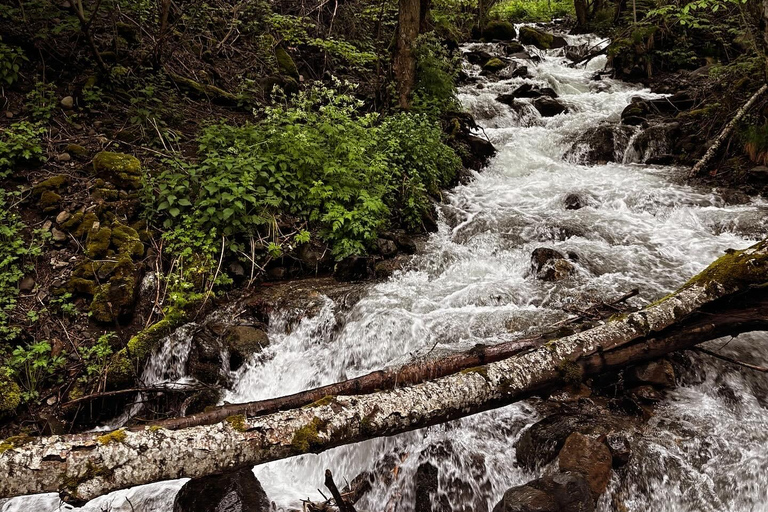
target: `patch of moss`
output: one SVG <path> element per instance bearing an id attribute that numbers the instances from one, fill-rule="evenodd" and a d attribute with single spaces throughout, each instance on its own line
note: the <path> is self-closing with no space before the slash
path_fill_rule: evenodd
<path id="1" fill-rule="evenodd" d="M 84 216 L 84 212 L 76 212 L 68 219 L 60 224 L 59 227 L 65 230 L 71 231 L 79 227 L 83 220 Z"/>
<path id="2" fill-rule="evenodd" d="M 22 446 L 32 441 L 33 439 L 32 437 L 26 434 L 19 434 L 21 435 L 12 436 L 0 442 L 0 454 L 8 450 Z"/>
<path id="3" fill-rule="evenodd" d="M 119 429 L 103 435 L 97 437 L 97 441 L 102 445 L 106 445 L 110 443 L 115 442 L 121 443 L 125 441 L 126 437 L 127 437 L 125 429 Z"/>
<path id="4" fill-rule="evenodd" d="M 72 233 L 76 236 L 80 237 L 90 232 L 90 231 L 96 222 L 100 222 L 98 216 L 93 212 L 88 212 L 83 215 L 80 223 Z"/>
<path id="5" fill-rule="evenodd" d="M 116 186 L 128 189 L 140 189 L 142 184 L 141 166 L 140 161 L 134 156 L 121 153 L 103 151 L 95 156 L 93 162 L 95 173 L 99 176 L 114 183 Z"/>
<path id="6" fill-rule="evenodd" d="M 65 291 L 71 293 L 78 293 L 90 295 L 94 295 L 97 290 L 97 284 L 94 280 L 77 277 L 71 277 L 66 284 Z"/>
<path id="7" fill-rule="evenodd" d="M 98 226 L 94 225 L 89 232 L 86 242 L 85 252 L 88 257 L 93 258 L 101 258 L 107 255 L 109 249 L 112 233 L 111 227 L 103 226 Z"/>
<path id="8" fill-rule="evenodd" d="M 488 60 L 483 66 L 483 70 L 494 72 L 498 71 L 507 67 L 506 63 L 500 59 L 495 57 Z"/>
<path id="9" fill-rule="evenodd" d="M 239 432 L 244 432 L 247 430 L 246 419 L 245 415 L 234 415 L 226 418 L 226 422 L 235 430 Z"/>
<path id="10" fill-rule="evenodd" d="M 57 210 L 61 201 L 62 197 L 57 193 L 51 190 L 47 190 L 41 193 L 40 199 L 38 204 L 43 211 L 47 213 Z"/>
<path id="11" fill-rule="evenodd" d="M 111 237 L 111 243 L 116 248 L 118 253 L 123 253 L 128 254 L 133 257 L 142 257 L 144 254 L 144 245 L 140 239 L 138 232 L 129 226 L 116 222 L 112 224 Z"/>
<path id="12" fill-rule="evenodd" d="M 66 152 L 74 156 L 80 157 L 84 157 L 88 156 L 88 150 L 84 147 L 80 145 L 76 144 L 68 144 L 66 147 Z"/>
<path id="13" fill-rule="evenodd" d="M 298 70 L 294 61 L 287 51 L 281 47 L 277 47 L 275 50 L 275 56 L 281 73 L 296 79 L 299 78 Z"/>
<path id="14" fill-rule="evenodd" d="M 322 440 L 320 437 L 319 433 L 325 429 L 327 425 L 327 423 L 319 418 L 313 417 L 312 421 L 307 425 L 301 428 L 296 431 L 291 442 L 292 448 L 298 453 L 306 453 L 311 451 L 311 450 L 322 446 Z"/>
<path id="15" fill-rule="evenodd" d="M 21 404 L 21 391 L 18 385 L 8 377 L 0 377 L 0 417 L 12 412 Z"/>
<path id="16" fill-rule="evenodd" d="M 554 39 L 552 34 L 546 33 L 529 26 L 521 26 L 519 32 L 519 39 L 521 43 L 535 46 L 540 49 L 549 49 Z"/>
<path id="17" fill-rule="evenodd" d="M 108 381 L 111 386 L 118 387 L 128 385 L 133 381 L 135 375 L 146 359 L 154 349 L 158 341 L 169 334 L 188 319 L 187 315 L 184 311 L 173 309 L 161 320 L 140 332 L 131 338 L 126 346 L 113 355 L 108 374 Z M 195 307 L 191 304 L 190 310 Z"/>
<path id="18" fill-rule="evenodd" d="M 460 373 L 464 374 L 475 373 L 481 375 L 484 379 L 488 380 L 488 370 L 486 366 L 476 366 L 478 367 L 473 367 L 462 370 Z"/>
<path id="19" fill-rule="evenodd" d="M 311 408 L 320 407 L 332 404 L 336 401 L 336 397 L 333 395 L 326 395 L 326 396 L 314 402 L 303 407 L 304 408 Z"/>
<path id="20" fill-rule="evenodd" d="M 155 432 L 159 431 L 163 429 L 163 427 L 157 425 L 153 425 L 149 427 L 149 429 L 151 432 Z"/>
<path id="21" fill-rule="evenodd" d="M 558 369 L 565 383 L 570 384 L 578 384 L 582 382 L 584 374 L 583 368 L 578 364 L 569 360 L 563 360 L 558 365 Z"/>
<path id="22" fill-rule="evenodd" d="M 69 177 L 65 175 L 58 175 L 47 179 L 33 186 L 32 193 L 34 195 L 42 195 L 46 191 L 55 191 L 59 190 L 63 187 L 69 183 Z"/>

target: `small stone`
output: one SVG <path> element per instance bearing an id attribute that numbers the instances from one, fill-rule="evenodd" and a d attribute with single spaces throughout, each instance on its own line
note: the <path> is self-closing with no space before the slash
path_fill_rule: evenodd
<path id="1" fill-rule="evenodd" d="M 22 292 L 29 292 L 33 290 L 35 285 L 35 281 L 33 277 L 27 276 L 22 279 L 19 284 L 19 290 Z"/>
<path id="2" fill-rule="evenodd" d="M 54 241 L 58 242 L 62 242 L 66 241 L 68 237 L 66 233 L 56 228 L 52 228 L 52 237 Z"/>
<path id="3" fill-rule="evenodd" d="M 56 220 L 56 224 L 61 224 L 65 222 L 71 218 L 71 214 L 67 211 L 62 211 L 57 215 Z"/>
<path id="4" fill-rule="evenodd" d="M 55 405 L 58 401 L 57 397 L 55 396 L 50 396 L 46 401 L 47 405 L 51 406 Z"/>
<path id="5" fill-rule="evenodd" d="M 5 113 L 5 117 L 10 119 L 14 117 L 14 114 L 10 111 L 6 111 Z"/>
<path id="6" fill-rule="evenodd" d="M 376 242 L 379 253 L 385 256 L 389 256 L 394 254 L 398 251 L 397 244 L 393 241 L 388 239 L 380 238 Z"/>
<path id="7" fill-rule="evenodd" d="M 70 109 L 74 108 L 74 98 L 71 96 L 67 96 L 61 99 L 61 106 L 66 109 Z"/>
<path id="8" fill-rule="evenodd" d="M 54 258 L 50 260 L 50 265 L 56 269 L 64 268 L 64 267 L 68 266 L 68 263 L 63 261 L 58 260 Z"/>
<path id="9" fill-rule="evenodd" d="M 47 220 L 43 223 L 42 228 L 42 230 L 45 231 L 50 231 L 51 228 L 53 224 L 53 222 L 49 220 Z"/>
<path id="10" fill-rule="evenodd" d="M 72 158 L 70 154 L 65 152 L 60 154 L 56 155 L 56 160 L 59 162 L 67 162 L 71 160 Z"/>

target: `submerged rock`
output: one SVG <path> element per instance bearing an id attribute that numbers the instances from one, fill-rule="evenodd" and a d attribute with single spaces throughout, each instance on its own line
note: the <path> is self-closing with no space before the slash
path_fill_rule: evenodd
<path id="1" fill-rule="evenodd" d="M 260 483 L 253 474 L 252 469 L 244 469 L 235 473 L 220 475 L 215 475 L 192 479 L 183 486 L 175 498 L 173 506 L 173 512 L 266 512 L 271 510 L 271 504 Z"/>
<path id="2" fill-rule="evenodd" d="M 621 160 L 629 142 L 633 129 L 626 126 L 606 124 L 587 129 L 577 137 L 563 157 L 567 160 L 575 163 L 591 165 Z"/>

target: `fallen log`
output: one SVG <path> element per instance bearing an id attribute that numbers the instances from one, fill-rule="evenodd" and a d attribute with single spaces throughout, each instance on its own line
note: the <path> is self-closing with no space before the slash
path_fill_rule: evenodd
<path id="1" fill-rule="evenodd" d="M 691 170 L 688 177 L 693 178 L 700 174 L 703 169 L 707 166 L 717 153 L 724 142 L 728 139 L 735 128 L 744 117 L 754 106 L 759 98 L 768 91 L 768 84 L 765 84 L 757 91 L 750 98 L 737 112 L 731 120 L 724 128 L 703 156 L 694 166 Z"/>
<path id="2" fill-rule="evenodd" d="M 140 431 L 121 430 L 104 435 L 92 434 L 62 435 L 37 438 L 22 437 L 6 440 L 0 447 L 0 497 L 58 491 L 64 499 L 77 503 L 115 490 L 156 481 L 221 473 L 306 453 L 316 453 L 338 446 L 425 427 L 495 408 L 556 388 L 567 382 L 655 357 L 725 335 L 768 328 L 768 239 L 748 249 L 727 253 L 675 292 L 637 312 L 618 315 L 605 324 L 549 342 L 511 357 L 418 384 L 366 394 L 327 397 L 311 405 L 256 417 L 232 416 L 218 423 L 173 430 L 149 427 Z"/>

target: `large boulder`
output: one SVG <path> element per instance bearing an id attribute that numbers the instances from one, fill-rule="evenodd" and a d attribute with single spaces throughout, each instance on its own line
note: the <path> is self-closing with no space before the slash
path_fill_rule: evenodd
<path id="1" fill-rule="evenodd" d="M 552 34 L 544 32 L 529 26 L 524 26 L 520 28 L 519 37 L 520 42 L 526 45 L 531 45 L 537 48 L 546 50 L 551 48 L 553 43 L 554 37 Z"/>
<path id="2" fill-rule="evenodd" d="M 612 430 L 607 422 L 598 416 L 579 414 L 554 414 L 543 419 L 533 425 L 525 431 L 515 445 L 517 460 L 519 464 L 528 469 L 534 469 L 553 461 L 564 445 L 568 437 L 574 432 L 579 432 L 583 434 L 598 435 L 606 434 Z"/>
<path id="3" fill-rule="evenodd" d="M 464 53 L 463 55 L 466 60 L 472 64 L 481 65 L 487 62 L 495 56 L 484 50 L 472 50 Z"/>
<path id="4" fill-rule="evenodd" d="M 672 364 L 667 358 L 639 364 L 625 371 L 625 378 L 630 385 L 651 385 L 660 389 L 671 388 L 675 388 L 675 372 Z"/>
<path id="5" fill-rule="evenodd" d="M 103 151 L 95 156 L 93 160 L 93 166 L 96 175 L 120 188 L 131 190 L 135 190 L 141 188 L 142 184 L 141 162 L 134 156 L 121 153 Z"/>
<path id="6" fill-rule="evenodd" d="M 567 107 L 565 106 L 557 100 L 547 96 L 543 96 L 533 100 L 532 105 L 538 110 L 542 117 L 552 117 L 564 113 L 568 111 Z"/>
<path id="7" fill-rule="evenodd" d="M 595 499 L 605 491 L 610 480 L 612 464 L 612 455 L 607 445 L 575 431 L 566 439 L 565 443 L 558 456 L 559 467 L 561 471 L 581 474 L 589 485 L 590 491 Z"/>
<path id="8" fill-rule="evenodd" d="M 507 490 L 500 501 L 493 507 L 493 512 L 590 512 L 594 510 L 595 504 L 586 481 L 580 474 L 562 473 L 556 473 Z"/>
<path id="9" fill-rule="evenodd" d="M 483 37 L 487 40 L 499 40 L 506 41 L 514 39 L 517 35 L 513 24 L 507 21 L 493 20 L 488 23 L 483 31 Z"/>
<path id="10" fill-rule="evenodd" d="M 193 479 L 188 482 L 181 488 L 174 501 L 173 512 L 266 512 L 271 510 L 271 504 L 259 481 L 255 477 L 250 469 L 246 469 L 233 473 L 218 475 L 214 475 Z"/>
<path id="11" fill-rule="evenodd" d="M 606 124 L 589 128 L 578 135 L 565 155 L 566 159 L 572 162 L 582 164 L 596 164 L 620 160 L 629 142 L 633 129 L 626 126 Z"/>

